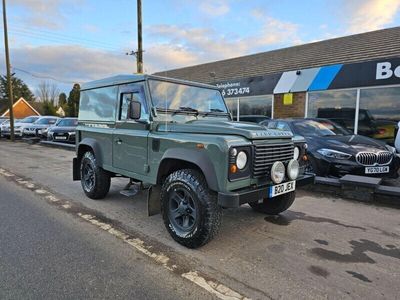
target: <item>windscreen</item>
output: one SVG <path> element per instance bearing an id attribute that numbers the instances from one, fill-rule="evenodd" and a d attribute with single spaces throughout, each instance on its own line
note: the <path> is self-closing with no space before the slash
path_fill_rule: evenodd
<path id="1" fill-rule="evenodd" d="M 302 121 L 297 121 L 293 122 L 296 133 L 306 137 L 309 136 L 325 136 L 346 135 L 351 134 L 345 129 L 339 125 L 333 122 L 326 120 L 300 120 Z"/>
<path id="2" fill-rule="evenodd" d="M 44 125 L 48 124 L 52 121 L 50 120 L 54 120 L 55 119 L 42 118 L 44 119 L 40 119 L 35 122 L 35 124 L 39 124 Z"/>
<path id="3" fill-rule="evenodd" d="M 78 125 L 78 120 L 76 119 L 63 119 L 58 122 L 57 126 L 62 127 L 74 127 Z"/>
<path id="4" fill-rule="evenodd" d="M 179 110 L 183 108 L 188 108 L 196 110 L 200 112 L 217 112 L 226 113 L 227 111 L 224 101 L 219 91 L 217 90 L 200 87 L 157 80 L 149 80 L 149 85 L 153 104 L 157 109 L 172 110 Z"/>
<path id="5" fill-rule="evenodd" d="M 24 123 L 32 123 L 38 120 L 40 118 L 38 117 L 27 117 L 23 119 L 19 122 Z"/>

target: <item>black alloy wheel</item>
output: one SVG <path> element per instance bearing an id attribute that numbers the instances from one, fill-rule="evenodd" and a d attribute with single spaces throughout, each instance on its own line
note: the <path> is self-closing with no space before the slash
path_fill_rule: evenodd
<path id="1" fill-rule="evenodd" d="M 174 240 L 183 245 L 189 248 L 198 248 L 210 241 L 218 232 L 221 223 L 222 213 L 222 209 L 217 203 L 217 194 L 209 189 L 207 183 L 203 174 L 197 170 L 189 169 L 183 169 L 171 173 L 166 179 L 161 190 L 161 207 L 164 223 L 169 233 Z"/>
<path id="2" fill-rule="evenodd" d="M 182 234 L 187 233 L 191 231 L 195 225 L 197 221 L 197 211 L 195 202 L 192 197 L 187 190 L 181 187 L 176 187 L 178 188 L 171 189 L 168 194 L 169 202 L 169 209 L 168 214 L 172 225 L 176 231 L 178 231 Z"/>
<path id="3" fill-rule="evenodd" d="M 90 150 L 82 155 L 80 166 L 81 184 L 84 191 L 87 196 L 92 199 L 101 199 L 105 197 L 109 191 L 111 182 L 111 178 L 110 173 L 104 170 L 99 166 L 97 164 L 95 156 Z"/>
<path id="4" fill-rule="evenodd" d="M 92 164 L 88 161 L 84 161 L 82 165 L 82 180 L 85 192 L 86 191 L 91 191 L 93 188 L 95 184 L 95 179 L 94 170 Z"/>

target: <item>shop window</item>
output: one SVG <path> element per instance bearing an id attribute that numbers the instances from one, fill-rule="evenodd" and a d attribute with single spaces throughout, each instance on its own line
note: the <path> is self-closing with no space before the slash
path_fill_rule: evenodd
<path id="1" fill-rule="evenodd" d="M 225 98 L 225 100 L 229 110 L 232 114 L 234 121 L 241 121 L 254 122 L 258 123 L 266 119 L 265 117 L 271 118 L 273 97 L 272 95 L 265 95 L 261 96 L 257 96 L 238 98 Z M 239 112 L 238 109 L 238 102 L 239 104 Z"/>
<path id="2" fill-rule="evenodd" d="M 327 118 L 339 124 L 354 133 L 355 117 L 356 113 L 357 91 L 355 90 L 342 90 L 340 91 L 331 91 L 313 92 L 309 93 L 308 110 L 307 117 L 323 118 Z"/>
<path id="3" fill-rule="evenodd" d="M 393 145 L 394 143 L 396 125 L 400 120 L 400 87 L 391 87 L 389 88 L 381 88 L 361 89 L 360 93 L 360 97 L 358 125 L 358 134 L 369 136 L 373 138 L 379 139 Z"/>
<path id="4" fill-rule="evenodd" d="M 253 116 L 265 116 L 269 118 L 271 117 L 272 107 L 272 99 L 273 99 L 272 95 L 262 95 L 264 96 L 244 97 L 239 99 L 239 117 L 252 115 Z"/>

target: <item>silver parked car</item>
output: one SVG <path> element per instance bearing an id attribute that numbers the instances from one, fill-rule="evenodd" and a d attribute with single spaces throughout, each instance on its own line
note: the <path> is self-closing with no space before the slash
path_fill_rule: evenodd
<path id="1" fill-rule="evenodd" d="M 58 117 L 50 116 L 45 116 L 41 117 L 33 123 L 28 126 L 26 126 L 22 132 L 23 136 L 35 136 L 40 137 L 42 136 L 42 132 L 47 132 L 48 128 L 56 124 L 56 123 L 59 119 Z"/>
<path id="2" fill-rule="evenodd" d="M 17 121 L 17 120 L 18 119 L 14 120 L 14 133 L 16 137 L 22 137 L 23 135 L 24 128 L 30 125 L 36 121 L 41 117 L 38 116 L 30 116 L 23 119 Z M 10 132 L 10 126 L 9 121 L 7 124 L 2 127 L 2 135 L 6 137 L 9 137 L 11 133 Z"/>

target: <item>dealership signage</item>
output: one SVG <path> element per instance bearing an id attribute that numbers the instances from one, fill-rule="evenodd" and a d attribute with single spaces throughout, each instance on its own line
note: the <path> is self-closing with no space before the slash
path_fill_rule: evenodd
<path id="1" fill-rule="evenodd" d="M 392 77 L 393 76 L 400 78 L 400 65 L 392 68 L 392 64 L 389 62 L 380 62 L 382 63 L 377 63 L 376 72 L 376 78 L 377 80 L 384 79 L 388 79 Z"/>
<path id="2" fill-rule="evenodd" d="M 394 58 L 390 59 L 384 59 L 359 63 L 347 64 L 339 64 L 312 68 L 308 69 L 294 70 L 282 73 L 233 80 L 216 83 L 225 98 L 242 97 L 262 95 L 324 90 L 351 88 L 384 85 L 395 85 L 400 84 L 400 58 Z"/>
<path id="3" fill-rule="evenodd" d="M 360 87 L 384 85 L 400 84 L 400 58 L 394 58 L 392 59 L 384 59 L 366 62 L 342 65 L 343 66 L 333 80 L 328 89 L 336 89 L 343 88 Z"/>
<path id="4" fill-rule="evenodd" d="M 246 78 L 221 82 L 215 84 L 221 91 L 222 94 L 225 98 L 242 97 L 272 94 L 273 90 L 281 75 L 281 73 L 276 74 L 261 76 Z"/>

